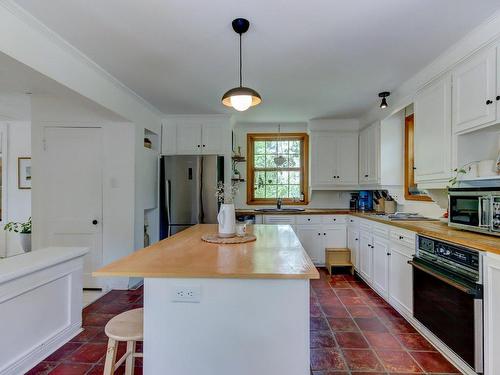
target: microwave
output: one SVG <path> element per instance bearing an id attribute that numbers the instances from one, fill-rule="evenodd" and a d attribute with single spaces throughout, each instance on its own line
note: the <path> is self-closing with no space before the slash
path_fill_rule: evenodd
<path id="1" fill-rule="evenodd" d="M 500 236 L 500 188 L 484 187 L 480 188 L 449 188 L 449 220 L 448 225 L 451 227 Z"/>

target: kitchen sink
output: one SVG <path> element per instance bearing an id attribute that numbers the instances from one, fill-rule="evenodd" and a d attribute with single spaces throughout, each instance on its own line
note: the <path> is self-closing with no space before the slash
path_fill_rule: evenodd
<path id="1" fill-rule="evenodd" d="M 260 212 L 300 212 L 306 210 L 303 208 L 279 208 L 281 209 L 275 208 L 258 208 L 254 210 Z"/>

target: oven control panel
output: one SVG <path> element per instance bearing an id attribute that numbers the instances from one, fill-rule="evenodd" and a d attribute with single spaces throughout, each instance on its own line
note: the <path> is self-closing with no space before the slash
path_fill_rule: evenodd
<path id="1" fill-rule="evenodd" d="M 419 236 L 418 239 L 418 243 L 417 256 L 421 256 L 425 258 L 452 266 L 458 266 L 466 268 L 478 273 L 480 269 L 480 256 L 478 252 L 470 249 L 425 237 Z"/>

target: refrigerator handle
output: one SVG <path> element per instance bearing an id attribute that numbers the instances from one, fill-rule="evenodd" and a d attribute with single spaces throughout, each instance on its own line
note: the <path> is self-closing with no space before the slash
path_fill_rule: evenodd
<path id="1" fill-rule="evenodd" d="M 166 180 L 165 189 L 165 201 L 166 207 L 167 227 L 167 237 L 171 237 L 171 219 L 170 212 L 171 198 L 170 194 L 171 188 L 171 182 L 170 180 Z"/>

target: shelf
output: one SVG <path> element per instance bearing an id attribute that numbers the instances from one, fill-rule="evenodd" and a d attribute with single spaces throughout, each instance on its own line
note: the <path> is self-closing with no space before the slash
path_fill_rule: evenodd
<path id="1" fill-rule="evenodd" d="M 243 156 L 233 156 L 232 159 L 235 162 L 246 162 L 246 158 Z"/>

